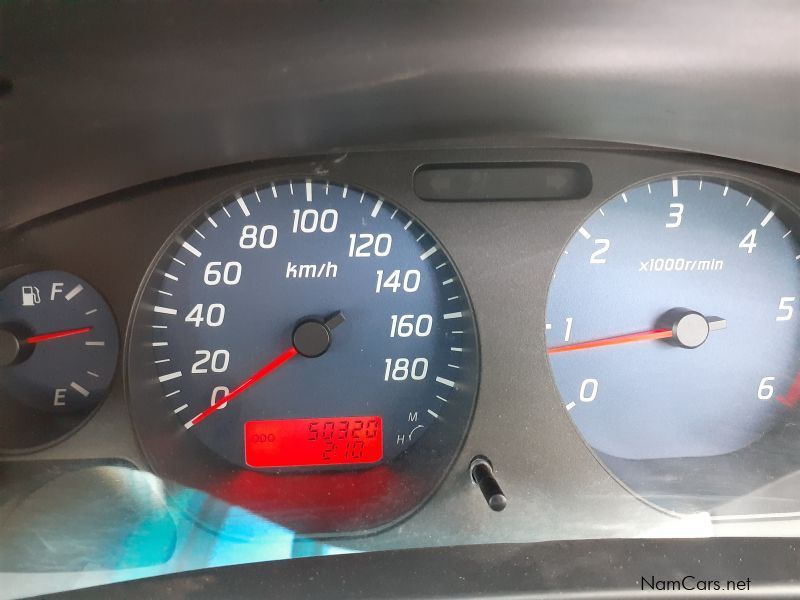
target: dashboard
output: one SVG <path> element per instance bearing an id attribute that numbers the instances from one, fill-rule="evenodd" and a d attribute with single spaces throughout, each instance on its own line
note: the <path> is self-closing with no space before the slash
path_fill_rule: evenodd
<path id="1" fill-rule="evenodd" d="M 726 40 L 709 49 L 691 24 L 681 34 L 699 47 L 682 68 L 719 76 L 709 84 L 719 99 L 733 77 L 771 77 L 778 89 L 769 112 L 758 120 L 746 91 L 706 105 L 693 77 L 683 78 L 657 34 L 636 61 L 634 38 L 621 54 L 595 36 L 637 25 L 649 32 L 659 5 L 646 3 L 622 16 L 616 3 L 592 3 L 593 23 L 564 7 L 511 3 L 498 15 L 482 2 L 456 12 L 450 6 L 301 4 L 295 7 L 155 5 L 111 15 L 104 6 L 4 6 L 12 51 L 0 98 L 5 142 L 0 222 L 0 558 L 1 597 L 16 598 L 51 593 L 165 595 L 167 588 L 217 597 L 226 586 L 193 573 L 228 576 L 243 597 L 268 581 L 285 597 L 321 594 L 326 580 L 345 596 L 378 597 L 373 579 L 393 582 L 385 597 L 601 591 L 591 579 L 621 564 L 606 593 L 642 591 L 659 555 L 677 566 L 702 554 L 711 575 L 792 591 L 793 538 L 800 537 L 798 404 L 800 400 L 800 126 L 793 36 L 797 13 L 776 2 L 758 14 L 775 28 L 762 50 L 732 62 Z M 324 53 L 334 34 L 313 29 L 322 20 L 358 32 L 369 18 L 396 22 L 358 42 L 347 36 L 335 58 Z M 562 65 L 535 40 L 509 59 L 508 48 L 535 30 L 564 50 Z M 440 25 L 440 41 L 411 48 L 398 37 L 424 15 L 419 41 Z M 416 565 L 418 585 L 440 576 L 449 583 L 414 589 L 397 562 Z M 713 561 L 728 551 L 747 558 L 747 573 Z M 294 46 L 278 33 L 286 27 L 308 34 L 309 44 Z M 48 40 L 31 28 L 37 17 L 57 20 Z M 736 3 L 721 19 L 738 24 L 752 8 Z M 366 586 L 353 588 L 329 574 L 350 569 Z M 43 107 L 43 98 L 58 87 L 64 111 Z M 101 75 L 68 81 L 83 60 Z M 463 49 L 484 49 L 480 67 L 465 61 Z M 218 32 L 201 45 L 195 36 L 216 19 Z M 266 15 L 271 36 L 245 22 Z M 714 3 L 699 3 L 685 12 L 707 16 Z M 556 565 L 577 562 L 586 568 L 569 576 Z M 671 103 L 675 85 L 697 95 Z M 587 62 L 600 49 L 617 62 Z M 219 40 L 234 30 L 240 33 L 223 52 Z M 633 76 L 623 97 L 608 90 Z M 528 581 L 527 569 L 548 574 Z"/>
<path id="2" fill-rule="evenodd" d="M 4 236 L 3 334 L 16 351 L 4 353 L 3 393 L 4 464 L 12 478 L 6 560 L 27 566 L 56 559 L 45 548 L 79 537 L 103 554 L 117 535 L 114 575 L 144 566 L 163 571 L 209 566 L 202 545 L 263 559 L 273 557 L 275 535 L 316 541 L 317 552 L 395 549 L 430 545 L 634 536 L 786 534 L 800 512 L 794 490 L 796 473 L 797 303 L 796 179 L 787 173 L 693 155 L 649 149 L 567 144 L 559 148 L 414 150 L 359 152 L 210 172 L 88 203 L 15 229 Z M 37 545 L 28 538 L 47 503 L 57 503 L 70 522 L 40 531 Z M 102 535 L 84 525 L 97 517 L 94 502 L 120 484 L 125 502 L 104 499 Z M 489 495 L 476 485 L 476 458 L 488 467 Z M 143 553 L 130 538 L 138 532 L 163 550 Z"/>

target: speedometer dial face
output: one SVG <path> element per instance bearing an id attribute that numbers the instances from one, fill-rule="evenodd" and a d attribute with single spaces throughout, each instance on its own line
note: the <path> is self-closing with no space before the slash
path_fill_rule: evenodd
<path id="1" fill-rule="evenodd" d="M 550 289 L 546 316 L 548 351 L 552 370 L 566 410 L 590 446 L 613 472 L 633 490 L 663 506 L 677 510 L 712 509 L 750 492 L 797 468 L 794 409 L 800 399 L 798 363 L 800 356 L 800 265 L 796 217 L 768 194 L 741 184 L 695 175 L 652 181 L 621 193 L 596 211 L 577 231 L 560 258 Z"/>
<path id="2" fill-rule="evenodd" d="M 467 293 L 453 264 L 439 241 L 418 221 L 387 200 L 349 186 L 320 181 L 301 180 L 241 190 L 213 203 L 183 226 L 165 246 L 142 290 L 131 342 L 129 378 L 139 433 L 159 471 L 179 480 L 210 481 L 211 492 L 252 508 L 254 503 L 274 516 L 284 509 L 274 497 L 287 482 L 306 481 L 302 496 L 324 495 L 330 512 L 331 493 L 348 493 L 359 476 L 384 483 L 404 472 L 415 481 L 416 495 L 433 488 L 452 459 L 469 424 L 477 391 L 478 365 L 477 333 Z M 213 489 L 224 477 L 209 477 L 203 470 L 219 473 L 244 472 L 267 479 L 261 486 L 269 502 Z M 402 499 L 405 492 L 387 488 L 386 494 Z M 341 529 L 341 523 L 326 522 L 323 528 Z M 409 498 L 394 511 L 408 510 Z M 158 449 L 168 439 L 169 449 Z"/>

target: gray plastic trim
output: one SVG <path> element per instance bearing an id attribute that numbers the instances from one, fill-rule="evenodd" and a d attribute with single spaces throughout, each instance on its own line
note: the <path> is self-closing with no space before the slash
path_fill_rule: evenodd
<path id="1" fill-rule="evenodd" d="M 4 3 L 0 11 L 2 46 L 0 75 L 12 83 L 0 100 L 0 231 L 50 211 L 137 184 L 207 168 L 275 157 L 307 155 L 335 149 L 411 144 L 430 139 L 475 139 L 490 136 L 509 146 L 514 138 L 553 138 L 613 141 L 689 150 L 799 171 L 800 161 L 800 4 L 790 0 L 759 2 L 728 0 L 615 2 L 611 0 L 416 2 L 298 0 L 290 3 L 58 3 Z"/>
<path id="2" fill-rule="evenodd" d="M 708 591 L 653 591 L 641 580 L 681 581 L 696 587 L 699 581 L 719 581 L 724 594 L 728 581 L 742 581 L 750 590 L 731 591 L 727 597 L 768 598 L 800 597 L 798 540 L 725 538 L 684 540 L 591 540 L 529 544 L 501 544 L 384 552 L 279 561 L 197 571 L 82 590 L 48 597 L 111 600 L 118 598 L 148 598 L 161 597 L 202 599 L 271 597 L 285 600 L 315 598 L 398 600 L 477 597 L 493 599 L 566 598 L 616 599 L 705 597 Z"/>

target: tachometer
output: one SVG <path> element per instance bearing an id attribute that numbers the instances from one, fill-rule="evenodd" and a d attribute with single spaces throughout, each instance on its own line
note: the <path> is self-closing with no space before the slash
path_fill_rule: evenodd
<path id="1" fill-rule="evenodd" d="M 588 443 L 611 470 L 633 490 L 665 507 L 682 510 L 717 508 L 798 468 L 794 409 L 800 400 L 800 319 L 800 267 L 796 216 L 772 196 L 749 186 L 712 177 L 684 176 L 652 181 L 625 191 L 598 209 L 578 230 L 560 258 L 550 289 L 547 310 L 548 351 L 555 380 L 567 411 Z M 773 493 L 769 511 L 784 510 Z"/>
<path id="2" fill-rule="evenodd" d="M 410 509 L 409 489 L 430 490 L 454 456 L 470 420 L 477 391 L 478 365 L 477 333 L 469 299 L 457 271 L 440 242 L 421 223 L 387 200 L 350 186 L 303 179 L 243 190 L 214 203 L 195 217 L 168 242 L 145 282 L 136 312 L 129 358 L 129 383 L 139 433 L 158 471 L 280 520 L 290 514 L 293 528 L 324 530 L 352 529 L 345 516 L 332 523 L 331 508 L 339 502 L 361 529 Z M 304 479 L 303 500 L 315 497 L 326 506 L 324 524 L 313 518 L 314 506 L 306 507 L 312 526 L 298 512 L 286 490 Z M 357 481 L 376 495 L 367 502 L 384 500 L 395 508 L 374 514 L 352 510 L 352 485 Z M 245 496 L 218 488 L 231 472 L 264 479 Z M 387 485 L 392 477 L 405 479 L 405 490 L 390 486 L 377 492 L 376 486 Z"/>

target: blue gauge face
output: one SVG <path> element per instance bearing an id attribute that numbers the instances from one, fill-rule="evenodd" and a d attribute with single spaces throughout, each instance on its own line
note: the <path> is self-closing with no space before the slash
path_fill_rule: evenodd
<path id="1" fill-rule="evenodd" d="M 789 211 L 763 193 L 732 183 L 697 177 L 675 177 L 640 185 L 610 200 L 583 223 L 565 249 L 554 274 L 548 298 L 546 322 L 548 351 L 553 374 L 565 408 L 587 442 L 604 456 L 621 459 L 650 460 L 714 457 L 737 452 L 752 445 L 783 420 L 799 401 L 798 362 L 800 355 L 800 254 Z"/>
<path id="2" fill-rule="evenodd" d="M 147 349 L 132 356 L 151 370 L 160 398 L 134 397 L 135 407 L 158 404 L 156 418 L 168 424 L 180 439 L 194 438 L 229 463 L 247 469 L 360 469 L 388 463 L 436 430 L 457 428 L 452 440 L 461 440 L 475 400 L 478 371 L 476 328 L 467 294 L 456 270 L 441 244 L 417 221 L 387 201 L 360 190 L 330 183 L 303 180 L 245 190 L 209 207 L 169 242 L 148 281 L 137 313 L 142 334 L 134 334 L 134 347 Z M 439 448 L 445 455 L 454 448 Z"/>
<path id="3" fill-rule="evenodd" d="M 7 285 L 0 293 L 0 424 L 0 450 L 22 450 L 41 446 L 57 439 L 81 423 L 106 395 L 114 375 L 118 351 L 118 335 L 113 314 L 103 298 L 90 284 L 71 274 L 59 271 L 41 271 L 24 275 Z"/>

